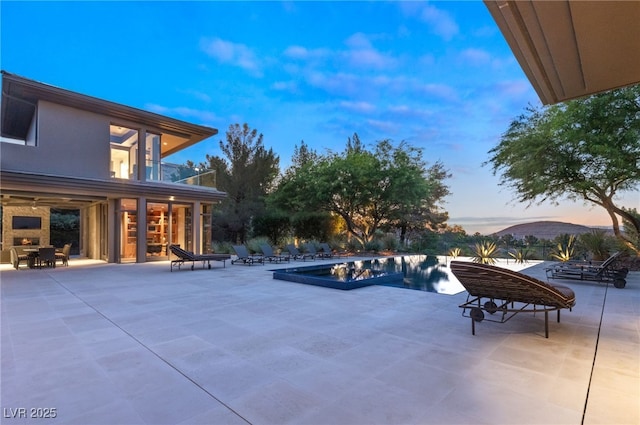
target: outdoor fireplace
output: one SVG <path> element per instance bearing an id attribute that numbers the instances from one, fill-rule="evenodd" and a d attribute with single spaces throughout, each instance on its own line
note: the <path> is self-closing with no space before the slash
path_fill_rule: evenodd
<path id="1" fill-rule="evenodd" d="M 33 245 L 38 246 L 40 243 L 40 238 L 38 237 L 14 237 L 13 240 L 13 246 L 26 246 Z"/>

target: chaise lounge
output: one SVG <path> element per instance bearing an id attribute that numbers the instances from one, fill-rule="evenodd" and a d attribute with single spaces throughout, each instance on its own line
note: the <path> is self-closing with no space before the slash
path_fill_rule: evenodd
<path id="1" fill-rule="evenodd" d="M 252 265 L 255 263 L 264 264 L 264 257 L 261 255 L 253 255 L 249 254 L 248 249 L 243 245 L 234 245 L 233 249 L 238 257 L 230 262 L 233 264 L 241 263 L 244 264 Z"/>
<path id="2" fill-rule="evenodd" d="M 288 255 L 276 255 L 272 246 L 268 244 L 260 244 L 260 248 L 262 252 L 264 261 L 266 261 L 279 263 L 284 261 L 289 262 L 291 257 Z"/>
<path id="3" fill-rule="evenodd" d="M 330 246 L 326 243 L 320 243 L 320 250 L 317 254 L 322 258 L 332 258 L 334 255 L 334 253 Z"/>
<path id="4" fill-rule="evenodd" d="M 626 276 L 629 270 L 623 268 L 619 269 L 614 266 L 622 253 L 616 252 L 603 262 L 574 262 L 572 261 L 557 263 L 546 269 L 547 278 L 556 279 L 564 279 L 579 280 L 601 282 L 612 282 L 615 288 L 621 289 L 626 286 Z"/>
<path id="5" fill-rule="evenodd" d="M 301 253 L 294 244 L 288 244 L 286 247 L 290 256 L 295 260 L 301 259 L 305 262 L 307 258 L 314 260 L 315 259 L 315 255 L 308 253 Z"/>
<path id="6" fill-rule="evenodd" d="M 576 301 L 574 292 L 566 286 L 554 286 L 526 275 L 495 266 L 468 262 L 452 261 L 450 266 L 453 273 L 468 292 L 467 301 L 459 306 L 463 311 L 462 316 L 471 318 L 472 334 L 475 335 L 475 323 L 485 319 L 485 312 L 489 313 L 488 321 L 503 323 L 519 313 L 544 313 L 545 319 L 545 338 L 549 336 L 548 321 L 548 312 L 557 310 L 557 321 L 560 322 L 560 310 L 566 308 L 571 310 Z M 489 318 L 495 315 L 495 319 Z"/>
<path id="7" fill-rule="evenodd" d="M 169 248 L 172 253 L 178 258 L 170 262 L 170 271 L 172 271 L 175 265 L 179 269 L 186 262 L 191 262 L 191 270 L 194 270 L 195 261 L 201 261 L 204 270 L 205 264 L 211 270 L 211 261 L 219 261 L 223 262 L 223 267 L 226 267 L 226 261 L 232 257 L 227 254 L 194 254 L 193 252 L 184 250 L 177 245 L 170 245 Z"/>

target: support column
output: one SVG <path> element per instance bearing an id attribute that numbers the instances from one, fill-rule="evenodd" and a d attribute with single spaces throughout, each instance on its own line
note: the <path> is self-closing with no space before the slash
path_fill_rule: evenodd
<path id="1" fill-rule="evenodd" d="M 146 197 L 139 197 L 138 200 L 137 229 L 137 245 L 136 262 L 141 263 L 146 262 L 147 240 L 147 201 Z"/>
<path id="2" fill-rule="evenodd" d="M 202 253 L 202 213 L 201 209 L 202 207 L 200 201 L 196 201 L 194 202 L 193 220 L 192 227 L 194 234 L 194 252 L 198 253 L 198 254 Z"/>
<path id="3" fill-rule="evenodd" d="M 138 129 L 138 149 L 137 156 L 138 172 L 137 179 L 142 182 L 146 181 L 146 135 L 147 127 L 142 127 Z M 146 240 L 145 245 L 146 247 Z"/>
<path id="4" fill-rule="evenodd" d="M 107 221 L 106 225 L 107 227 L 106 231 L 107 245 L 107 263 L 115 263 L 119 256 L 121 240 L 120 236 L 123 231 L 121 228 L 120 220 L 117 219 L 119 212 L 117 211 L 117 207 L 119 200 L 115 199 L 109 199 L 107 202 Z"/>

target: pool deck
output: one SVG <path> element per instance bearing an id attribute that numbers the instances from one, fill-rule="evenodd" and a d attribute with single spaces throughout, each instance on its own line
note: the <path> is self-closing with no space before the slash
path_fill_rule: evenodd
<path id="1" fill-rule="evenodd" d="M 550 321 L 550 338 L 544 339 L 543 315 L 519 314 L 505 324 L 479 322 L 472 337 L 470 319 L 462 317 L 458 305 L 467 299 L 464 293 L 452 296 L 381 286 L 343 291 L 272 279 L 271 266 L 215 265 L 213 270 L 183 270 L 170 273 L 168 262 L 121 265 L 71 261 L 71 267 L 19 271 L 1 265 L 1 424 L 331 424 L 640 424 L 640 272 L 630 272 L 625 290 L 592 282 L 562 281 L 578 295 L 575 309 L 562 312 L 562 322 Z M 525 269 L 527 274 L 544 279 L 544 263 Z M 55 408 L 54 419 L 30 418 L 31 414 L 51 414 Z"/>

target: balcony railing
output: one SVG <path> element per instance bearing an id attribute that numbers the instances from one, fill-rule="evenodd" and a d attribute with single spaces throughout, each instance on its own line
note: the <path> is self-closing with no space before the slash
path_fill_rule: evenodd
<path id="1" fill-rule="evenodd" d="M 175 181 L 175 183 L 179 183 L 192 185 L 203 186 L 207 187 L 216 188 L 216 181 L 215 170 L 206 170 L 208 171 L 201 172 L 195 175 Z"/>
<path id="2" fill-rule="evenodd" d="M 147 181 L 157 181 L 202 186 L 216 189 L 216 177 L 215 170 L 203 169 L 195 167 L 186 167 L 188 166 L 169 163 L 148 161 L 147 166 Z"/>

